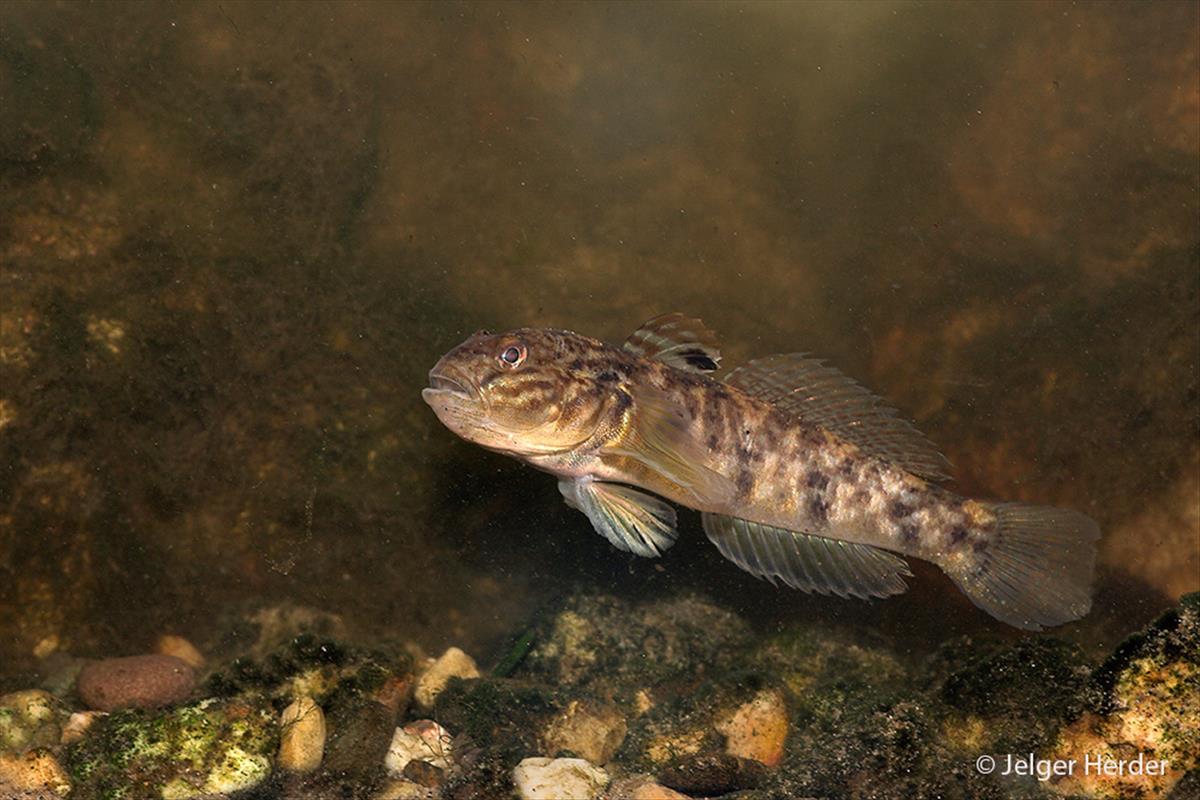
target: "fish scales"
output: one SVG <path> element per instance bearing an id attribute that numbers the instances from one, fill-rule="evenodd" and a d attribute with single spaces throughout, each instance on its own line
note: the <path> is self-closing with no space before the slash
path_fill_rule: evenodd
<path id="1" fill-rule="evenodd" d="M 689 437 L 704 444 L 707 467 L 732 479 L 736 491 L 729 500 L 706 503 L 677 496 L 679 489 L 668 482 L 646 487 L 698 510 L 726 514 L 782 528 L 820 533 L 836 528 L 843 539 L 932 560 L 983 547 L 995 518 L 979 506 L 874 457 L 818 428 L 799 422 L 767 403 L 702 375 L 694 375 L 651 363 L 638 374 L 677 398 L 689 424 Z M 615 480 L 627 477 L 616 468 L 605 476 Z"/>
<path id="2" fill-rule="evenodd" d="M 479 331 L 437 362 L 423 396 L 444 424 L 461 437 L 555 475 L 565 500 L 588 517 L 595 529 L 617 547 L 642 556 L 659 556 L 678 536 L 676 513 L 666 500 L 701 511 L 706 534 L 726 557 L 756 576 L 806 590 L 858 597 L 883 597 L 905 590 L 905 555 L 937 563 L 976 605 L 1009 624 L 1032 630 L 1064 623 L 1087 614 L 1098 530 L 1089 518 L 1069 510 L 971 500 L 942 487 L 944 459 L 918 432 L 841 373 L 801 354 L 755 360 L 717 381 L 720 355 L 714 334 L 697 320 L 671 313 L 647 322 L 620 347 L 567 331 L 527 328 L 500 333 Z"/>

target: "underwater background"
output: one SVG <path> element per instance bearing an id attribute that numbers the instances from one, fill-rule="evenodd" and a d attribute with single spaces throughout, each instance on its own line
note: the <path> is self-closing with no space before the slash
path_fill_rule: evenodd
<path id="1" fill-rule="evenodd" d="M 213 697 L 229 719 L 270 719 L 250 740 L 270 757 L 255 781 L 228 785 L 257 797 L 383 797 L 404 782 L 445 797 L 506 796 L 521 758 L 557 755 L 548 731 L 586 706 L 625 731 L 595 765 L 609 764 L 608 797 L 636 796 L 640 774 L 690 796 L 849 797 L 1199 796 L 1200 601 L 1180 599 L 1200 588 L 1200 13 L 1197 3 L 475 3 L 6 3 L 0 6 L 0 693 L 43 689 L 59 729 L 82 706 L 74 675 L 87 660 L 152 653 L 170 633 L 205 655 L 186 698 Z M 726 367 L 777 352 L 807 351 L 844 370 L 912 419 L 950 458 L 961 494 L 1077 508 L 1102 528 L 1093 613 L 1045 635 L 1013 631 L 974 608 L 938 570 L 917 561 L 907 594 L 873 603 L 802 594 L 753 580 L 706 542 L 696 513 L 681 511 L 681 540 L 659 560 L 614 551 L 539 473 L 460 441 L 442 427 L 419 396 L 433 362 L 473 330 L 553 325 L 618 343 L 648 318 L 672 310 L 701 318 L 720 334 Z M 1144 708 L 1178 773 L 1168 783 L 1050 785 L 980 776 L 972 765 L 981 752 L 1063 752 L 1073 724 L 1101 742 L 1132 660 L 1173 687 Z M 211 797 L 219 745 L 185 765 L 112 755 L 164 712 L 119 712 L 73 745 L 19 731 L 0 697 L 1 762 L 40 753 L 60 764 L 66 784 L 28 784 L 78 797 Z M 395 725 L 435 718 L 460 751 L 434 778 L 333 757 L 367 694 L 405 686 L 377 726 L 384 751 Z M 329 742 L 321 768 L 287 771 L 276 764 L 277 714 L 302 694 L 326 708 Z M 727 756 L 736 709 L 784 709 L 782 756 L 717 764 L 710 782 L 687 782 Z M 438 705 L 408 699 L 426 660 L 459 647 L 491 678 L 452 681 Z M 326 673 L 324 689 L 295 690 L 296 674 Z"/>

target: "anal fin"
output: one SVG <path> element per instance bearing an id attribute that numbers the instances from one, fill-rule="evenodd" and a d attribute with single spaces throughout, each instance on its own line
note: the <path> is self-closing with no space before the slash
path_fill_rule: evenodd
<path id="1" fill-rule="evenodd" d="M 677 537 L 675 509 L 669 504 L 658 498 L 624 485 L 599 481 L 586 477 L 572 480 L 560 480 L 558 486 L 568 505 L 584 513 L 597 531 L 619 549 L 646 557 L 656 557 L 671 546 Z"/>
<path id="2" fill-rule="evenodd" d="M 704 513 L 702 519 L 705 532 L 723 555 L 749 573 L 774 583 L 777 579 L 789 586 L 803 591 L 857 598 L 886 597 L 904 592 L 908 588 L 902 577 L 912 575 L 904 558 L 878 548 L 766 525 L 724 515 Z"/>

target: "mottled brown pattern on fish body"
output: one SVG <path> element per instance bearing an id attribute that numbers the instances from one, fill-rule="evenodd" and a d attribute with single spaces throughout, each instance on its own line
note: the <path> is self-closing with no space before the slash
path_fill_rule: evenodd
<path id="1" fill-rule="evenodd" d="M 818 426 L 807 424 L 763 401 L 709 377 L 677 370 L 657 362 L 638 359 L 629 371 L 630 379 L 641 379 L 676 399 L 680 413 L 687 416 L 689 433 L 706 453 L 706 466 L 732 481 L 733 495 L 721 502 L 704 503 L 658 475 L 609 460 L 605 478 L 633 483 L 698 510 L 722 513 L 784 528 L 827 535 L 938 561 L 947 556 L 967 552 L 986 539 L 988 519 L 965 512 L 963 499 L 888 462 L 870 456 Z M 638 474 L 623 474 L 626 468 Z"/>

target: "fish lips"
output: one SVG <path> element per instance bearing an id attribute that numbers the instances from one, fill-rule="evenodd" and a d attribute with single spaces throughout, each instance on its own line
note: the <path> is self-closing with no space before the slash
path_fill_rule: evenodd
<path id="1" fill-rule="evenodd" d="M 467 399 L 478 399 L 478 394 L 469 381 L 455 377 L 445 372 L 435 371 L 429 373 L 429 388 L 422 390 L 422 396 L 429 402 L 429 396 L 437 396 L 447 393 L 460 396 Z"/>
<path id="2" fill-rule="evenodd" d="M 470 382 L 441 372 L 433 371 L 429 377 L 430 386 L 422 390 L 422 398 L 431 408 L 442 423 L 452 430 L 462 435 L 467 428 L 478 426 L 485 414 L 480 395 Z"/>

